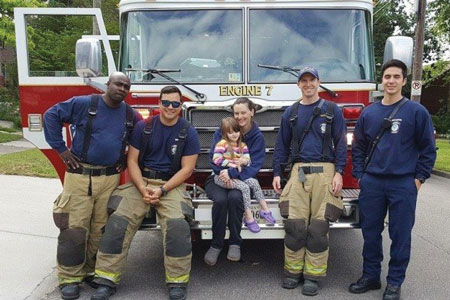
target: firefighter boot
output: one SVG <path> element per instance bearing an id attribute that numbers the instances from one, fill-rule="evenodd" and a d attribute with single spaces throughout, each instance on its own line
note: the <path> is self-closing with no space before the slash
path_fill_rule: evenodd
<path id="1" fill-rule="evenodd" d="M 282 287 L 286 289 L 293 289 L 297 287 L 298 285 L 304 281 L 303 274 L 301 274 L 301 276 L 297 278 L 291 276 L 285 275 L 282 281 Z"/>
<path id="2" fill-rule="evenodd" d="M 303 285 L 302 292 L 303 295 L 312 296 L 314 296 L 318 294 L 318 285 L 317 281 L 313 280 L 305 279 L 305 281 Z"/>
<path id="3" fill-rule="evenodd" d="M 97 291 L 92 295 L 90 299 L 93 300 L 108 300 L 116 291 L 116 289 L 117 288 L 109 286 L 100 284 L 99 283 Z"/>
<path id="4" fill-rule="evenodd" d="M 65 284 L 61 286 L 60 285 L 61 294 L 61 298 L 64 299 L 78 299 L 80 295 L 80 288 L 78 283 L 68 283 L 70 284 Z"/>
<path id="5" fill-rule="evenodd" d="M 187 287 L 182 285 L 172 284 L 168 284 L 169 298 L 169 300 L 183 300 L 187 298 Z"/>

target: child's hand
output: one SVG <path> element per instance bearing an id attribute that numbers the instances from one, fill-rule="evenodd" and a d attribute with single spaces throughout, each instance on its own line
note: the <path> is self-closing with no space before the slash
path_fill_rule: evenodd
<path id="1" fill-rule="evenodd" d="M 238 159 L 240 165 L 243 166 L 247 166 L 248 164 L 248 160 L 246 158 L 242 157 L 240 157 L 239 160 Z"/>
<path id="2" fill-rule="evenodd" d="M 233 168 L 237 168 L 239 166 L 237 164 L 233 163 L 229 162 L 231 163 L 228 163 L 227 167 Z"/>
<path id="3" fill-rule="evenodd" d="M 242 169 L 241 165 L 238 165 L 237 167 L 239 174 L 242 170 Z"/>

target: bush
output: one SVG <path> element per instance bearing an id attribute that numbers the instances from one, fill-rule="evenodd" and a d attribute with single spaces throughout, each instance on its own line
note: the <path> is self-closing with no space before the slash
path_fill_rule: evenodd
<path id="1" fill-rule="evenodd" d="M 15 128 L 21 128 L 21 120 L 19 110 L 19 101 L 18 96 L 16 90 L 10 87 L 0 87 L 0 120 L 13 121 Z"/>
<path id="2" fill-rule="evenodd" d="M 447 106 L 448 105 L 443 106 L 436 115 L 432 116 L 433 123 L 437 133 L 442 135 L 446 135 L 450 134 L 450 112 Z"/>

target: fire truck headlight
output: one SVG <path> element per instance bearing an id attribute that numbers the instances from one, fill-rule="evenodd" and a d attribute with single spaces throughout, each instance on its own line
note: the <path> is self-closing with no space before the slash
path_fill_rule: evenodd
<path id="1" fill-rule="evenodd" d="M 347 136 L 347 145 L 350 146 L 352 145 L 353 133 L 347 133 L 346 138 Z"/>

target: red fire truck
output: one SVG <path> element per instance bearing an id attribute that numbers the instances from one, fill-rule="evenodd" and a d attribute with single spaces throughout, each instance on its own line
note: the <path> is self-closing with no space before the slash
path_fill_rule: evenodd
<path id="1" fill-rule="evenodd" d="M 128 73 L 132 83 L 131 91 L 126 101 L 145 116 L 158 113 L 158 95 L 163 86 L 175 84 L 181 88 L 185 102 L 181 113 L 198 131 L 202 150 L 193 175 L 189 180 L 190 188 L 189 195 L 195 208 L 195 225 L 191 228 L 200 232 L 203 239 L 211 239 L 211 201 L 203 191 L 204 180 L 211 172 L 208 155 L 213 132 L 217 129 L 222 118 L 231 115 L 231 105 L 237 97 L 247 96 L 259 106 L 255 119 L 264 135 L 266 143 L 266 158 L 258 177 L 277 222 L 275 226 L 261 225 L 262 231 L 255 235 L 243 230 L 243 238 L 284 238 L 282 220 L 278 208 L 278 197 L 271 188 L 272 176 L 272 158 L 278 129 L 283 110 L 301 97 L 294 74 L 299 67 L 309 65 L 319 69 L 323 86 L 320 94 L 322 98 L 336 102 L 343 111 L 348 131 L 348 164 L 345 171 L 343 196 L 344 207 L 342 216 L 331 228 L 357 228 L 359 223 L 357 198 L 359 193 L 357 181 L 351 175 L 350 145 L 354 125 L 364 107 L 370 104 L 377 89 L 373 49 L 382 45 L 373 45 L 372 20 L 373 0 L 350 0 L 346 1 L 328 0 L 269 1 L 257 0 L 192 1 L 170 0 L 161 1 L 123 0 L 118 6 L 120 14 L 120 36 L 108 36 L 99 9 L 15 8 L 16 37 L 23 135 L 43 152 L 54 166 L 63 181 L 65 167 L 57 153 L 45 142 L 42 123 L 44 112 L 51 106 L 72 96 L 104 92 L 108 74 L 116 70 Z M 39 18 L 63 15 L 94 19 L 98 25 L 99 34 L 84 33 L 73 47 L 77 66 L 72 70 L 33 71 L 27 28 Z M 411 66 L 412 40 L 404 37 L 390 37 L 385 46 L 385 59 L 399 58 Z M 117 62 L 109 45 L 120 42 Z M 67 126 L 62 134 L 70 146 L 70 130 Z M 255 201 L 254 212 L 258 211 Z"/>

